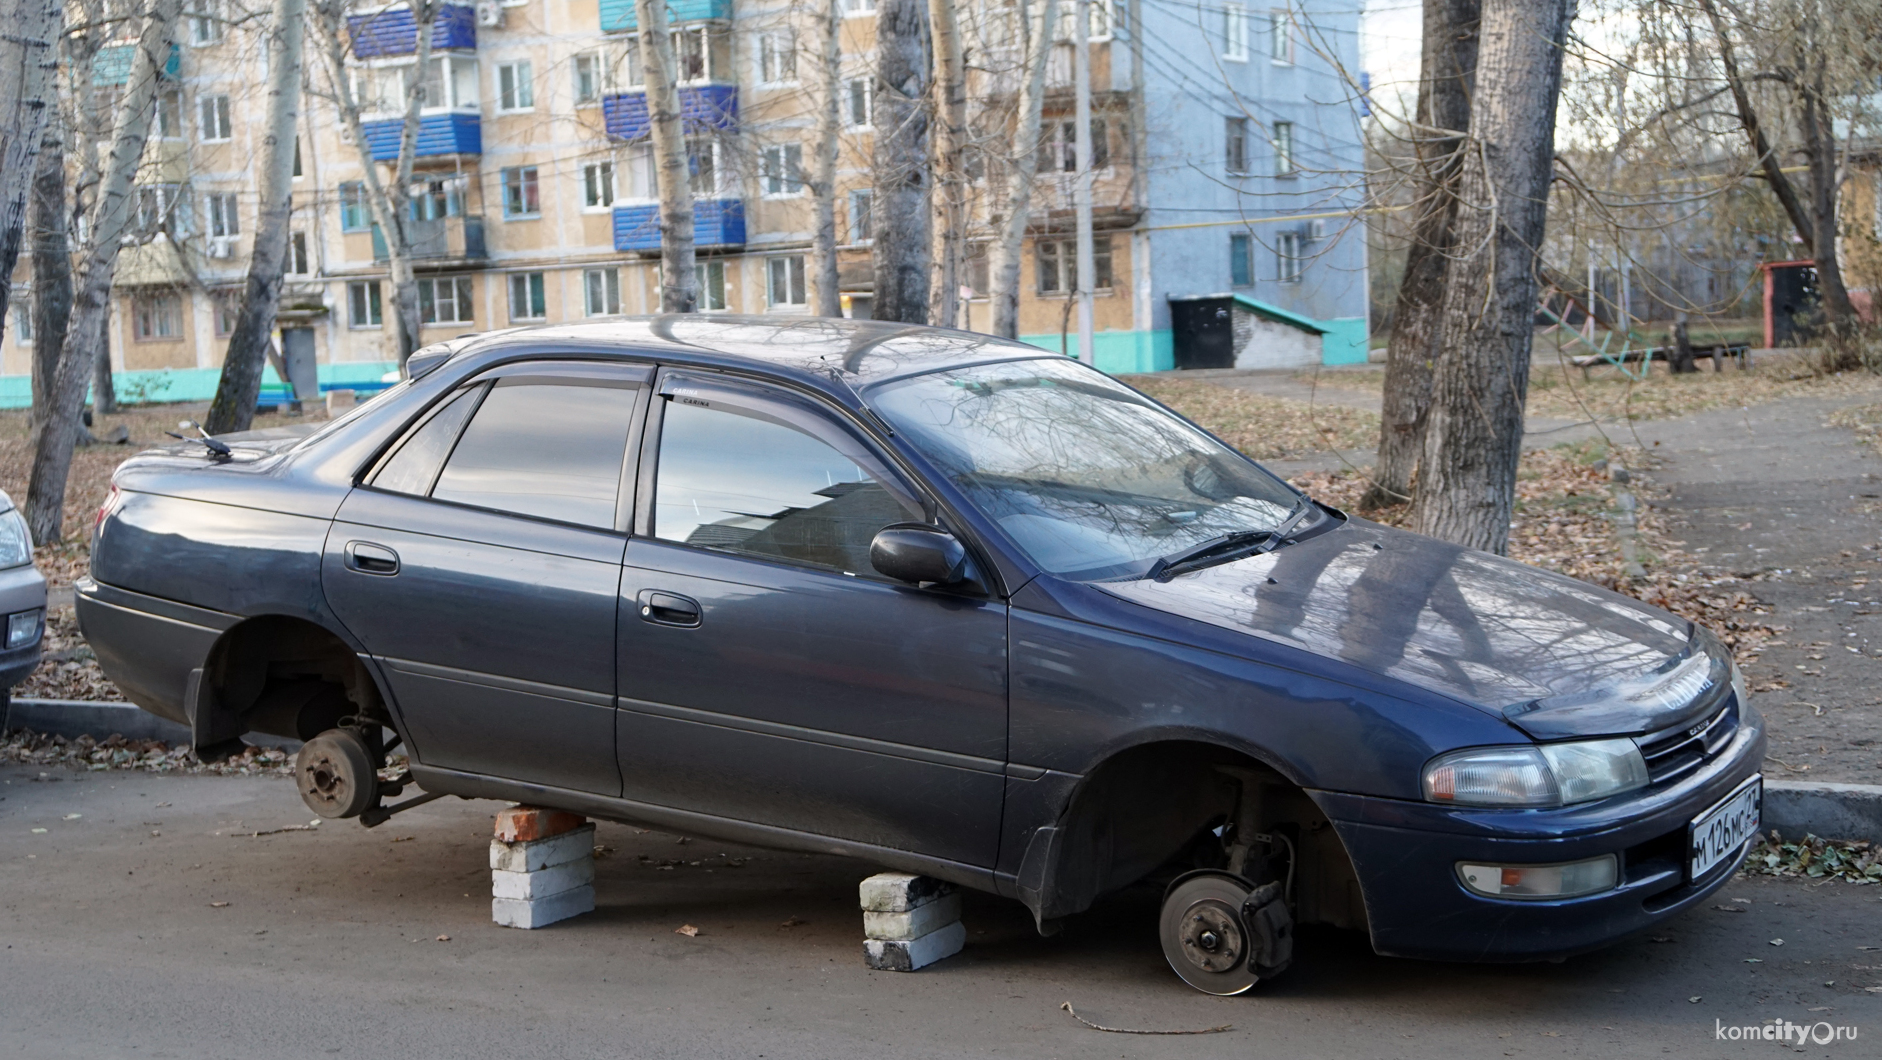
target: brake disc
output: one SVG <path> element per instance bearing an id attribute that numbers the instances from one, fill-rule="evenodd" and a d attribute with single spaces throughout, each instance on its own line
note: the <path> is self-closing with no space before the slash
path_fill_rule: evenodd
<path id="1" fill-rule="evenodd" d="M 1222 875 L 1200 875 L 1180 882 L 1166 897 L 1160 914 L 1159 933 L 1164 953 L 1173 970 L 1189 985 L 1208 994 L 1226 996 L 1244 993 L 1259 979 L 1248 963 L 1251 938 L 1240 911 L 1250 892 L 1236 880 Z"/>

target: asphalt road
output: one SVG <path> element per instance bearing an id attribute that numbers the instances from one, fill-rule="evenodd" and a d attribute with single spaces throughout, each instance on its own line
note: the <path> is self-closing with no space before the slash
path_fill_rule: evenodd
<path id="1" fill-rule="evenodd" d="M 287 780 L 1 769 L 0 783 L 0 1058 L 493 1057 L 1342 1057 L 1769 1056 L 1782 1045 L 1715 1040 L 1717 1027 L 1777 1020 L 1858 1028 L 1860 1040 L 1807 1049 L 1812 1056 L 1876 1056 L 1881 1022 L 1882 952 L 1882 888 L 1739 879 L 1709 908 L 1670 923 L 1661 934 L 1553 966 L 1440 965 L 1376 958 L 1358 935 L 1306 933 L 1290 973 L 1240 999 L 1213 999 L 1184 988 L 1163 963 L 1153 931 L 1154 895 L 1125 895 L 1076 920 L 1061 937 L 1039 939 L 1020 906 L 970 894 L 966 952 L 914 975 L 864 969 L 855 884 L 873 868 L 850 860 L 750 850 L 603 823 L 595 914 L 530 933 L 490 923 L 486 850 L 495 803 L 444 800 L 367 831 L 351 821 L 258 837 L 252 833 L 310 821 Z M 1187 1030 L 1232 1023 L 1226 1033 L 1147 1038 L 1087 1030 L 1058 1008 L 1065 1000 L 1102 1025 Z"/>

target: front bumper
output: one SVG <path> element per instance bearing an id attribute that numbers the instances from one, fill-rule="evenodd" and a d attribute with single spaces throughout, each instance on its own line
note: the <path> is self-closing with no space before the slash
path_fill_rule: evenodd
<path id="1" fill-rule="evenodd" d="M 1597 949 L 1663 921 L 1705 900 L 1736 873 L 1751 844 L 1695 880 L 1686 879 L 1686 825 L 1760 769 L 1766 745 L 1763 723 L 1755 709 L 1748 709 L 1732 742 L 1702 768 L 1672 784 L 1600 802 L 1553 810 L 1483 810 L 1329 793 L 1314 795 L 1344 842 L 1362 887 L 1374 948 L 1384 955 L 1463 961 L 1519 961 L 1549 959 Z M 1620 882 L 1614 889 L 1580 898 L 1556 900 L 1499 899 L 1473 894 L 1457 879 L 1456 863 L 1544 864 L 1574 861 L 1606 854 L 1620 856 Z"/>
<path id="2" fill-rule="evenodd" d="M 10 688 L 26 678 L 36 669 L 41 659 L 44 636 L 47 595 L 45 578 L 34 566 L 29 564 L 0 570 L 0 688 Z M 4 649 L 4 639 L 8 621 L 13 614 L 35 610 L 40 613 L 39 633 L 31 642 L 12 649 Z"/>

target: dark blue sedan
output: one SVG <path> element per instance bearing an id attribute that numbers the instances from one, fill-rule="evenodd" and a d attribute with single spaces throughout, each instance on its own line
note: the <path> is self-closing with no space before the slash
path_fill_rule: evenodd
<path id="1" fill-rule="evenodd" d="M 200 752 L 212 756 L 250 732 L 302 739 L 301 792 L 318 813 L 381 822 L 402 790 L 513 800 L 750 844 L 843 854 L 1017 899 L 1049 934 L 1100 896 L 1135 883 L 1164 887 L 1160 932 L 1172 968 L 1199 990 L 1235 994 L 1287 967 L 1301 922 L 1366 931 L 1381 954 L 1464 960 L 1550 959 L 1604 945 L 1700 903 L 1741 864 L 1759 821 L 1763 726 L 1724 647 L 1691 622 L 1582 582 L 1347 516 L 1310 498 L 1154 401 L 1077 362 L 983 336 L 885 323 L 685 316 L 476 336 L 419 352 L 404 382 L 308 437 L 237 436 L 138 455 L 117 472 L 78 597 L 79 618 L 105 672 L 144 709 L 191 726 Z M 409 774 L 376 776 L 393 749 L 409 756 Z"/>

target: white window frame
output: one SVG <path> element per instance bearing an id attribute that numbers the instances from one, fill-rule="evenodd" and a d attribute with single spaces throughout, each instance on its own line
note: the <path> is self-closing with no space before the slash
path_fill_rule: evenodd
<path id="1" fill-rule="evenodd" d="M 546 274 L 540 271 L 510 273 L 506 285 L 508 296 L 509 319 L 514 322 L 546 320 Z M 519 312 L 519 293 L 521 297 L 523 311 Z M 534 306 L 531 302 L 540 303 Z"/>
<path id="2" fill-rule="evenodd" d="M 183 301 L 179 294 L 173 292 L 134 296 L 132 300 L 132 329 L 134 341 L 142 342 L 165 342 L 180 341 L 184 336 Z M 149 329 L 145 327 L 147 307 L 149 311 Z"/>
<path id="3" fill-rule="evenodd" d="M 1114 16 L 1110 0 L 1091 0 L 1083 6 L 1089 14 L 1088 39 L 1090 43 L 1103 43 L 1112 39 L 1114 32 L 1113 24 Z M 1054 31 L 1055 39 L 1062 42 L 1076 40 L 1076 19 L 1080 6 L 1078 0 L 1060 0 Z"/>
<path id="4" fill-rule="evenodd" d="M 604 58 L 599 50 L 577 54 L 571 57 L 572 92 L 574 105 L 578 107 L 599 106 L 605 91 Z M 584 63 L 588 64 L 592 91 L 584 95 L 582 87 L 582 67 Z"/>
<path id="5" fill-rule="evenodd" d="M 804 178 L 802 143 L 780 143 L 764 147 L 761 157 L 760 182 L 763 198 L 770 200 L 801 198 L 806 192 L 807 184 Z"/>
<path id="6" fill-rule="evenodd" d="M 411 57 L 400 57 L 390 61 L 374 60 L 354 69 L 355 100 L 363 118 L 403 115 L 406 87 L 417 65 Z M 441 103 L 426 100 L 421 106 L 421 114 L 427 115 L 452 112 L 477 113 L 481 109 L 478 97 L 481 93 L 477 57 L 454 53 L 434 54 L 429 61 L 440 64 L 440 82 L 447 99 Z M 467 99 L 459 90 L 465 89 L 471 94 Z"/>
<path id="7" fill-rule="evenodd" d="M 420 291 L 421 327 L 458 327 L 475 323 L 475 292 L 471 276 L 461 274 L 435 277 L 423 277 L 417 280 Z M 451 295 L 452 316 L 448 319 L 437 316 L 438 308 L 444 302 L 439 297 L 439 290 L 448 288 Z M 424 292 L 430 290 L 433 319 L 423 320 Z"/>
<path id="8" fill-rule="evenodd" d="M 199 96 L 197 100 L 198 130 L 200 143 L 226 143 L 232 141 L 232 124 L 230 98 L 227 94 Z"/>
<path id="9" fill-rule="evenodd" d="M 210 192 L 205 196 L 209 230 L 207 234 L 213 238 L 232 238 L 240 235 L 238 200 L 236 193 L 228 192 Z"/>
<path id="10" fill-rule="evenodd" d="M 721 258 L 700 259 L 695 266 L 698 297 L 697 309 L 702 312 L 716 312 L 727 310 L 725 259 Z"/>
<path id="11" fill-rule="evenodd" d="M 11 315 L 11 322 L 17 345 L 30 346 L 33 342 L 32 319 L 33 303 L 30 295 L 20 294 L 10 300 L 9 311 Z"/>
<path id="12" fill-rule="evenodd" d="M 494 72 L 498 114 L 528 113 L 534 110 L 533 85 L 533 63 L 528 58 L 495 63 Z M 506 76 L 509 83 L 505 84 Z"/>
<path id="13" fill-rule="evenodd" d="M 760 31 L 754 44 L 758 85 L 765 87 L 784 87 L 798 85 L 797 66 L 797 49 L 794 31 L 786 28 Z"/>
<path id="14" fill-rule="evenodd" d="M 1275 252 L 1277 267 L 1276 282 L 1284 284 L 1301 284 L 1304 271 L 1302 252 L 1303 241 L 1300 233 L 1290 231 L 1278 233 L 1275 244 Z"/>
<path id="15" fill-rule="evenodd" d="M 313 269 L 311 255 L 306 232 L 302 230 L 293 230 L 289 234 L 284 261 L 284 273 L 297 276 L 311 276 Z"/>
<path id="16" fill-rule="evenodd" d="M 350 282 L 347 286 L 348 328 L 356 330 L 379 329 L 383 327 L 383 296 L 380 280 Z M 355 312 L 363 309 L 363 320 L 360 314 Z"/>
<path id="17" fill-rule="evenodd" d="M 189 43 L 191 47 L 204 47 L 220 43 L 224 39 L 223 25 L 217 0 L 191 0 L 183 14 L 189 25 Z"/>
<path id="18" fill-rule="evenodd" d="M 844 97 L 842 101 L 843 121 L 846 128 L 851 131 L 861 131 L 873 128 L 873 77 L 864 77 L 846 78 L 843 83 Z M 862 121 L 856 121 L 856 102 L 860 98 L 862 105 Z M 861 90 L 859 96 L 858 86 Z"/>
<path id="19" fill-rule="evenodd" d="M 532 164 L 499 168 L 500 204 L 501 215 L 505 221 L 533 220 L 542 218 L 542 191 L 541 166 Z M 511 212 L 509 191 L 511 184 L 511 174 L 516 174 L 519 189 L 533 182 L 536 192 L 535 209 Z M 534 177 L 526 178 L 525 171 L 531 171 Z"/>
<path id="20" fill-rule="evenodd" d="M 808 287 L 805 269 L 805 256 L 800 254 L 770 256 L 766 258 L 766 299 L 768 308 L 779 310 L 800 310 L 808 307 Z M 779 281 L 782 278 L 784 299 L 778 300 Z"/>
<path id="21" fill-rule="evenodd" d="M 583 213 L 602 213 L 610 211 L 619 200 L 614 162 L 610 159 L 584 164 L 582 168 L 583 202 Z"/>
<path id="22" fill-rule="evenodd" d="M 864 246 L 873 245 L 873 188 L 857 188 L 849 191 L 845 197 L 847 221 L 849 227 L 850 245 Z M 867 198 L 869 202 L 868 212 L 870 225 L 858 225 L 858 198 Z M 859 238 L 859 232 L 863 233 Z"/>
<path id="23" fill-rule="evenodd" d="M 1297 154 L 1298 146 L 1295 135 L 1296 124 L 1290 121 L 1275 121 L 1272 126 L 1273 136 L 1271 144 L 1274 151 L 1275 165 L 1275 177 L 1289 177 L 1297 175 L 1299 171 Z"/>
<path id="24" fill-rule="evenodd" d="M 166 87 L 159 92 L 153 132 L 157 138 L 167 140 L 180 140 L 185 138 L 184 122 L 181 116 L 183 96 L 178 88 Z"/>
<path id="25" fill-rule="evenodd" d="M 584 315 L 591 318 L 617 316 L 621 314 L 620 271 L 617 267 L 583 269 L 582 278 Z"/>
<path id="26" fill-rule="evenodd" d="M 1270 37 L 1269 42 L 1270 58 L 1273 65 L 1282 66 L 1291 66 L 1296 64 L 1295 38 L 1293 17 L 1287 8 L 1273 8 L 1270 13 Z"/>
<path id="27" fill-rule="evenodd" d="M 844 18 L 872 17 L 877 13 L 876 0 L 842 0 Z"/>
<path id="28" fill-rule="evenodd" d="M 1224 33 L 1222 59 L 1231 62 L 1246 62 L 1249 58 L 1249 21 L 1248 13 L 1243 5 L 1238 3 L 1229 3 L 1224 6 Z"/>

